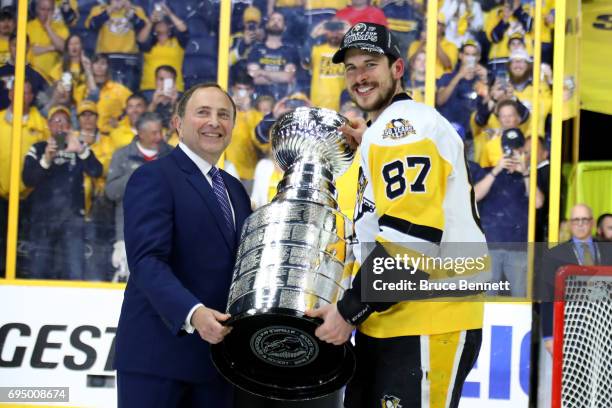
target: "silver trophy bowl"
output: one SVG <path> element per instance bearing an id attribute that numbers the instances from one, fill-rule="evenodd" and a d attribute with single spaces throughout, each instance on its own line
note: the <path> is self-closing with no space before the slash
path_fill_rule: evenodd
<path id="1" fill-rule="evenodd" d="M 299 108 L 278 119 L 270 132 L 273 155 L 277 163 L 285 172 L 272 202 L 254 212 L 244 223 L 226 311 L 232 316 L 228 323 L 233 329 L 223 342 L 211 347 L 213 360 L 221 374 L 237 386 L 256 395 L 283 400 L 301 400 L 318 398 L 334 392 L 347 383 L 354 370 L 354 357 L 350 345 L 336 346 L 319 341 L 313 333 L 321 321 L 304 316 L 304 311 L 338 301 L 350 284 L 352 222 L 338 210 L 334 179 L 344 173 L 352 163 L 355 153 L 338 130 L 347 120 L 334 111 L 320 108 Z"/>

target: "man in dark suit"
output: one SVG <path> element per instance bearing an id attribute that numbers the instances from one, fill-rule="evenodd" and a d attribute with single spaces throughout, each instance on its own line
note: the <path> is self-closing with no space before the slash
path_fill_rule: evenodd
<path id="1" fill-rule="evenodd" d="M 219 376 L 211 362 L 208 345 L 221 342 L 230 329 L 221 324 L 231 316 L 220 312 L 226 305 L 239 236 L 245 218 L 251 213 L 249 197 L 239 181 L 214 165 L 230 142 L 236 113 L 235 105 L 229 96 L 215 84 L 200 84 L 186 92 L 179 102 L 174 120 L 181 142 L 168 156 L 141 166 L 129 179 L 124 198 L 124 232 L 130 276 L 126 289 L 117 333 L 115 363 L 118 373 L 118 404 L 120 408 L 187 407 L 229 407 L 232 403 L 232 387 Z"/>
<path id="2" fill-rule="evenodd" d="M 541 296 L 543 301 L 541 311 L 542 335 L 545 347 L 552 354 L 553 340 L 553 304 L 556 273 L 559 268 L 566 265 L 581 265 L 585 266 L 596 265 L 611 265 L 612 261 L 608 245 L 593 239 L 591 234 L 594 224 L 593 216 L 591 208 L 584 204 L 577 204 L 571 209 L 570 223 L 571 239 L 554 247 L 548 251 L 542 269 L 543 282 L 540 283 L 542 290 Z"/>

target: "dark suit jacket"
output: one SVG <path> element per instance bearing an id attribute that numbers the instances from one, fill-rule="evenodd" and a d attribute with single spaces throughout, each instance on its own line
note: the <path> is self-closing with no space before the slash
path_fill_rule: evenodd
<path id="1" fill-rule="evenodd" d="M 536 295 L 542 300 L 541 315 L 542 337 L 548 337 L 552 336 L 553 328 L 553 307 L 556 273 L 561 266 L 570 265 L 579 265 L 579 261 L 574 250 L 574 244 L 572 240 L 570 240 L 560 244 L 548 250 L 545 256 L 542 268 L 538 287 L 542 290 Z M 596 265 L 612 265 L 612 254 L 610 254 L 610 244 L 598 242 L 594 240 L 593 242 L 595 248 L 594 261 Z"/>
<path id="2" fill-rule="evenodd" d="M 225 309 L 240 232 L 245 219 L 251 212 L 249 197 L 240 182 L 225 172 L 221 171 L 234 210 L 237 232 L 233 235 L 225 225 L 223 216 L 210 185 L 193 161 L 179 148 L 175 148 L 168 156 L 141 166 L 128 181 L 124 201 L 125 222 L 124 227 L 128 263 L 131 273 L 125 292 L 116 338 L 115 366 L 119 370 L 156 375 L 161 377 L 194 382 L 202 382 L 216 378 L 217 374 L 211 362 L 208 343 L 201 339 L 197 332 L 189 335 L 181 328 L 192 306 L 200 302 L 206 306 L 223 312 Z"/>

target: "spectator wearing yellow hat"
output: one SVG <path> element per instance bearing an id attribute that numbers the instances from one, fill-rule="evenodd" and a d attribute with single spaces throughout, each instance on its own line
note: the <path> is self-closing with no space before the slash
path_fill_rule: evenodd
<path id="1" fill-rule="evenodd" d="M 49 129 L 52 135 L 45 141 L 35 143 L 26 154 L 22 176 L 25 185 L 34 189 L 29 197 L 31 225 L 30 229 L 33 251 L 30 261 L 30 277 L 38 279 L 61 279 L 82 280 L 84 276 L 84 176 L 100 177 L 102 173 L 102 166 L 88 145 L 78 140 L 78 133 L 72 131 L 70 120 L 70 111 L 64 106 L 55 106 L 49 110 Z"/>
<path id="2" fill-rule="evenodd" d="M 79 126 L 79 140 L 88 145 L 101 163 L 103 168 L 102 176 L 98 177 L 86 176 L 84 180 L 85 212 L 85 243 L 87 247 L 84 274 L 84 279 L 91 281 L 101 281 L 110 280 L 109 271 L 113 270 L 110 261 L 112 250 L 112 243 L 114 236 L 114 204 L 104 195 L 105 181 L 111 159 L 115 149 L 110 137 L 99 132 L 97 128 L 97 104 L 90 100 L 85 100 L 78 105 L 77 110 Z"/>
<path id="3" fill-rule="evenodd" d="M 527 4 L 522 4 L 521 0 L 509 0 L 490 11 L 485 22 L 485 32 L 491 44 L 489 52 L 489 59 L 490 63 L 494 64 L 498 62 L 505 63 L 510 53 L 508 42 L 511 36 L 518 34 L 523 35 L 525 44 L 532 43 L 533 9 Z M 490 66 L 490 71 L 496 71 L 495 66 Z"/>
<path id="4" fill-rule="evenodd" d="M 240 71 L 246 71 L 246 59 L 253 45 L 263 41 L 265 37 L 265 32 L 261 26 L 262 16 L 260 10 L 252 5 L 244 9 L 242 21 L 243 21 L 243 31 L 232 34 L 229 62 L 232 69 L 232 78 Z"/>

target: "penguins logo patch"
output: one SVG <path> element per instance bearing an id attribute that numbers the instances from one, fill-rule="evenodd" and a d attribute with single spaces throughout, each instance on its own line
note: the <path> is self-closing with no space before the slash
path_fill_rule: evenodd
<path id="1" fill-rule="evenodd" d="M 383 132 L 383 140 L 388 138 L 393 139 L 400 139 L 412 135 L 416 134 L 415 130 L 409 121 L 405 119 L 394 119 L 387 123 Z"/>

